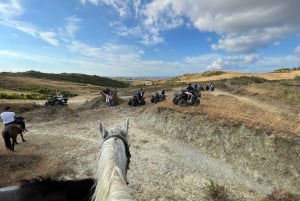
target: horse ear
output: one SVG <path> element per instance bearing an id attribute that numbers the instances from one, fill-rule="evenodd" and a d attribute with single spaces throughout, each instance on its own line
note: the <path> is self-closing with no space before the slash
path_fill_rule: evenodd
<path id="1" fill-rule="evenodd" d="M 100 122 L 100 128 L 99 126 L 100 130 L 100 131 L 102 138 L 106 138 L 108 134 L 107 130 L 105 129 L 103 124 L 104 123 Z"/>
<path id="2" fill-rule="evenodd" d="M 128 118 L 125 125 L 125 129 L 128 133 L 129 123 L 129 118 Z"/>
<path id="3" fill-rule="evenodd" d="M 124 127 L 124 132 L 121 132 L 121 134 L 125 137 L 127 137 L 128 133 L 129 123 L 129 119 L 127 119 L 125 124 Z"/>

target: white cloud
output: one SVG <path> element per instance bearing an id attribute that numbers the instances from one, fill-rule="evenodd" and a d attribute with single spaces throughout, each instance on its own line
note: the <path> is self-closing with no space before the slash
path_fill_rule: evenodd
<path id="1" fill-rule="evenodd" d="M 37 62 L 46 63 L 50 62 L 51 63 L 53 62 L 54 64 L 54 58 L 52 57 L 47 57 L 39 55 L 35 55 L 29 54 L 22 52 L 13 51 L 9 50 L 0 50 L 0 56 L 10 57 L 15 58 L 28 60 Z"/>
<path id="2" fill-rule="evenodd" d="M 234 68 L 237 66 L 243 66 L 256 63 L 262 59 L 262 57 L 258 55 L 244 55 L 246 56 L 234 57 L 227 57 L 219 58 L 215 60 L 209 65 L 207 67 L 208 70 L 217 70 L 222 69 L 227 67 Z"/>
<path id="3" fill-rule="evenodd" d="M 125 45 L 119 45 L 108 43 L 107 43 L 101 47 L 93 47 L 85 43 L 78 41 L 74 41 L 70 44 L 69 49 L 73 52 L 78 53 L 83 56 L 88 57 L 92 59 L 101 59 L 105 60 L 116 61 L 122 63 L 121 60 L 124 59 L 128 59 L 139 58 L 139 56 L 140 52 L 129 46 Z"/>
<path id="4" fill-rule="evenodd" d="M 59 42 L 55 33 L 51 31 L 45 31 L 41 30 L 33 25 L 32 25 L 28 23 L 16 20 L 15 19 L 15 18 L 20 16 L 25 13 L 25 11 L 20 4 L 18 0 L 12 0 L 7 3 L 0 3 L 0 24 L 13 28 L 37 38 L 41 39 L 52 45 L 56 46 L 60 43 Z"/>
<path id="5" fill-rule="evenodd" d="M 154 1 L 148 4 L 143 4 L 142 6 L 141 0 L 128 1 L 114 0 L 102 0 L 101 2 L 111 6 L 118 11 L 121 18 L 120 21 L 115 22 L 110 25 L 116 29 L 117 34 L 125 37 L 132 36 L 138 38 L 141 44 L 148 45 L 152 45 L 164 42 L 164 38 L 162 36 L 160 32 L 175 28 L 183 24 L 184 22 L 181 16 L 177 14 L 172 7 L 169 1 Z M 135 18 L 136 22 L 135 20 L 130 26 L 124 25 L 127 23 L 122 23 L 123 17 L 128 17 Z M 124 2 L 127 2 L 126 7 Z M 129 12 L 133 10 L 133 13 Z"/>
<path id="6" fill-rule="evenodd" d="M 0 21 L 10 19 L 19 16 L 21 16 L 23 13 L 24 12 L 23 9 L 20 5 L 18 0 L 11 0 L 6 3 L 0 2 Z"/>
<path id="7" fill-rule="evenodd" d="M 139 51 L 138 49 L 138 54 L 142 55 L 145 54 L 144 50 L 140 49 Z"/>
<path id="8" fill-rule="evenodd" d="M 224 65 L 224 61 L 222 59 L 218 59 L 218 60 L 212 62 L 212 64 L 211 64 L 206 68 L 209 70 L 217 70 L 222 69 L 222 68 Z"/>
<path id="9" fill-rule="evenodd" d="M 74 41 L 70 44 L 69 48 L 72 52 L 76 52 L 81 54 L 82 55 L 90 57 L 100 57 L 102 52 L 100 48 L 91 47 L 88 45 L 79 41 Z"/>
<path id="10" fill-rule="evenodd" d="M 133 7 L 135 14 L 135 18 L 137 18 L 139 16 L 141 4 L 141 0 L 133 0 Z"/>
<path id="11" fill-rule="evenodd" d="M 280 44 L 281 39 L 293 35 L 299 35 L 300 31 L 300 12 L 297 11 L 300 6 L 300 0 L 294 0 L 279 1 L 269 0 L 229 0 L 225 1 L 213 0 L 206 1 L 192 0 L 155 0 L 145 3 L 140 0 L 80 0 L 84 4 L 88 2 L 97 6 L 101 5 L 110 6 L 118 13 L 122 21 L 128 17 L 133 17 L 137 20 L 129 25 L 125 23 L 116 23 L 114 27 L 119 35 L 126 37 L 137 37 L 142 44 L 147 45 L 153 45 L 164 42 L 165 40 L 162 32 L 181 26 L 191 27 L 192 26 L 200 31 L 216 32 L 219 36 L 219 40 L 211 46 L 213 50 L 223 50 L 227 52 L 255 53 L 258 50 L 276 44 Z"/>
<path id="12" fill-rule="evenodd" d="M 82 4 L 86 4 L 86 2 L 89 2 L 95 5 L 98 5 L 99 3 L 98 4 L 99 0 L 81 0 L 80 1 Z"/>
<path id="13" fill-rule="evenodd" d="M 74 37 L 76 32 L 79 30 L 79 26 L 77 25 L 80 21 L 81 23 L 81 19 L 74 16 L 72 16 L 67 18 L 66 19 L 67 23 L 65 27 L 65 29 L 67 33 L 68 36 L 72 38 Z"/>
<path id="14" fill-rule="evenodd" d="M 156 0 L 146 5 L 142 13 L 145 18 L 143 25 L 146 31 L 141 42 L 146 45 L 150 45 L 160 43 L 164 41 L 164 38 L 159 34 L 163 31 L 164 31 L 175 28 L 179 26 L 183 25 L 184 21 L 180 15 L 180 13 L 176 12 L 170 3 L 171 1 L 166 0 L 164 1 L 156 1 Z"/>
<path id="15" fill-rule="evenodd" d="M 299 46 L 294 49 L 294 54 L 300 57 L 300 46 Z"/>
<path id="16" fill-rule="evenodd" d="M 128 12 L 129 7 L 128 9 L 129 0 L 100 0 L 100 2 L 106 5 L 107 5 L 111 6 L 116 9 L 120 16 L 121 17 L 127 16 Z"/>
<path id="17" fill-rule="evenodd" d="M 39 34 L 41 39 L 51 44 L 52 45 L 56 46 L 59 45 L 59 42 L 56 38 L 56 34 L 53 32 L 49 32 L 49 31 L 47 32 L 40 32 Z"/>
<path id="18" fill-rule="evenodd" d="M 281 27 L 275 28 L 265 28 L 264 30 L 258 31 L 252 31 L 242 34 L 228 34 L 223 37 L 224 38 L 219 39 L 218 44 L 214 44 L 212 45 L 212 49 L 219 50 L 224 50 L 228 52 L 242 52 L 249 53 L 254 52 L 260 48 L 262 48 L 272 44 L 277 43 L 278 45 L 279 41 L 278 40 L 284 37 L 289 35 L 291 33 L 296 32 L 298 28 L 296 27 L 291 27 L 286 25 Z"/>
<path id="19" fill-rule="evenodd" d="M 155 26 L 158 31 L 155 34 L 159 35 L 160 32 L 169 29 L 182 25 L 181 16 L 186 16 L 190 21 L 193 26 L 201 31 L 206 31 L 215 32 L 225 37 L 220 39 L 218 43 L 213 45 L 213 49 L 220 50 L 224 50 L 230 52 L 255 52 L 257 49 L 265 47 L 287 36 L 299 34 L 300 30 L 300 13 L 298 9 L 300 6 L 300 1 L 296 0 L 279 1 L 267 0 L 243 0 L 245 1 L 233 0 L 222 1 L 216 0 L 205 1 L 193 0 L 187 0 L 183 1 L 177 0 L 155 0 L 145 6 L 144 13 L 146 17 L 145 24 L 151 27 Z M 165 27 L 164 24 L 173 24 L 169 27 Z"/>
<path id="20" fill-rule="evenodd" d="M 120 17 L 123 17 L 127 15 L 128 13 L 128 4 L 132 1 L 126 0 L 81 0 L 79 1 L 83 4 L 87 4 L 85 3 L 88 2 L 97 6 L 101 4 L 105 4 L 104 5 L 113 7 L 119 14 Z M 133 2 L 135 6 L 139 6 L 140 2 L 139 0 L 134 0 L 134 2 Z"/>

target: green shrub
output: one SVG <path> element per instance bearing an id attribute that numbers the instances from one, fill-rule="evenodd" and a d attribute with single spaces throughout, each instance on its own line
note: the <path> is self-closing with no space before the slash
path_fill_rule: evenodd
<path id="1" fill-rule="evenodd" d="M 207 71 L 203 73 L 202 72 L 202 76 L 208 77 L 212 76 L 221 75 L 225 73 L 224 71 Z"/>
<path id="2" fill-rule="evenodd" d="M 292 71 L 292 69 L 288 68 L 282 68 L 280 69 L 274 70 L 275 73 L 283 73 Z"/>
<path id="3" fill-rule="evenodd" d="M 0 95 L 0 99 L 21 99 L 26 100 L 24 99 L 39 100 L 43 100 L 47 98 L 47 95 L 31 93 L 23 94 L 22 92 L 21 94 L 17 93 L 7 93 L 1 92 Z"/>

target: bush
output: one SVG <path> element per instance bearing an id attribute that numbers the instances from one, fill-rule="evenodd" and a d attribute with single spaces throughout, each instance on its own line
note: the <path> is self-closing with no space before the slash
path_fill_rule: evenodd
<path id="1" fill-rule="evenodd" d="M 292 69 L 288 68 L 280 68 L 282 69 L 278 69 L 273 72 L 277 73 L 283 73 L 292 71 Z"/>
<path id="2" fill-rule="evenodd" d="M 226 72 L 220 71 L 208 71 L 203 73 L 202 72 L 202 76 L 206 76 L 207 77 L 221 75 L 225 73 Z"/>
<path id="3" fill-rule="evenodd" d="M 1 92 L 0 95 L 0 99 L 19 99 L 26 100 L 24 99 L 37 100 L 42 100 L 47 98 L 47 96 L 42 94 L 29 93 L 25 94 L 21 93 L 23 94 L 15 93 L 5 93 Z"/>
<path id="4" fill-rule="evenodd" d="M 293 80 L 298 81 L 300 81 L 300 76 L 295 76 Z"/>
<path id="5" fill-rule="evenodd" d="M 208 191 L 208 196 L 214 201 L 229 201 L 229 198 L 228 193 L 225 187 L 225 186 L 220 185 L 212 180 L 210 178 L 210 181 L 207 185 L 206 183 L 206 187 Z"/>
<path id="6" fill-rule="evenodd" d="M 299 201 L 300 199 L 300 195 L 293 194 L 284 190 L 276 190 L 272 192 L 272 193 L 268 195 L 264 198 L 259 201 Z"/>

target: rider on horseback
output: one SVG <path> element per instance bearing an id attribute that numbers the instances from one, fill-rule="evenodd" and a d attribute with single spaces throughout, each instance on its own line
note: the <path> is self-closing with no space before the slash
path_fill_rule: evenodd
<path id="1" fill-rule="evenodd" d="M 9 107 L 10 106 L 6 107 L 4 112 L 1 113 L 1 118 L 3 121 L 4 126 L 10 125 L 11 124 L 16 123 L 15 118 L 15 113 L 11 111 L 10 112 L 11 108 Z"/>
<path id="2" fill-rule="evenodd" d="M 23 129 L 23 131 L 29 131 L 26 128 L 24 120 L 24 117 L 20 116 L 16 117 L 15 114 L 15 112 L 12 112 L 10 107 L 8 105 L 5 109 L 5 111 L 1 113 L 1 118 L 5 127 L 12 124 L 16 124 L 20 125 Z"/>

